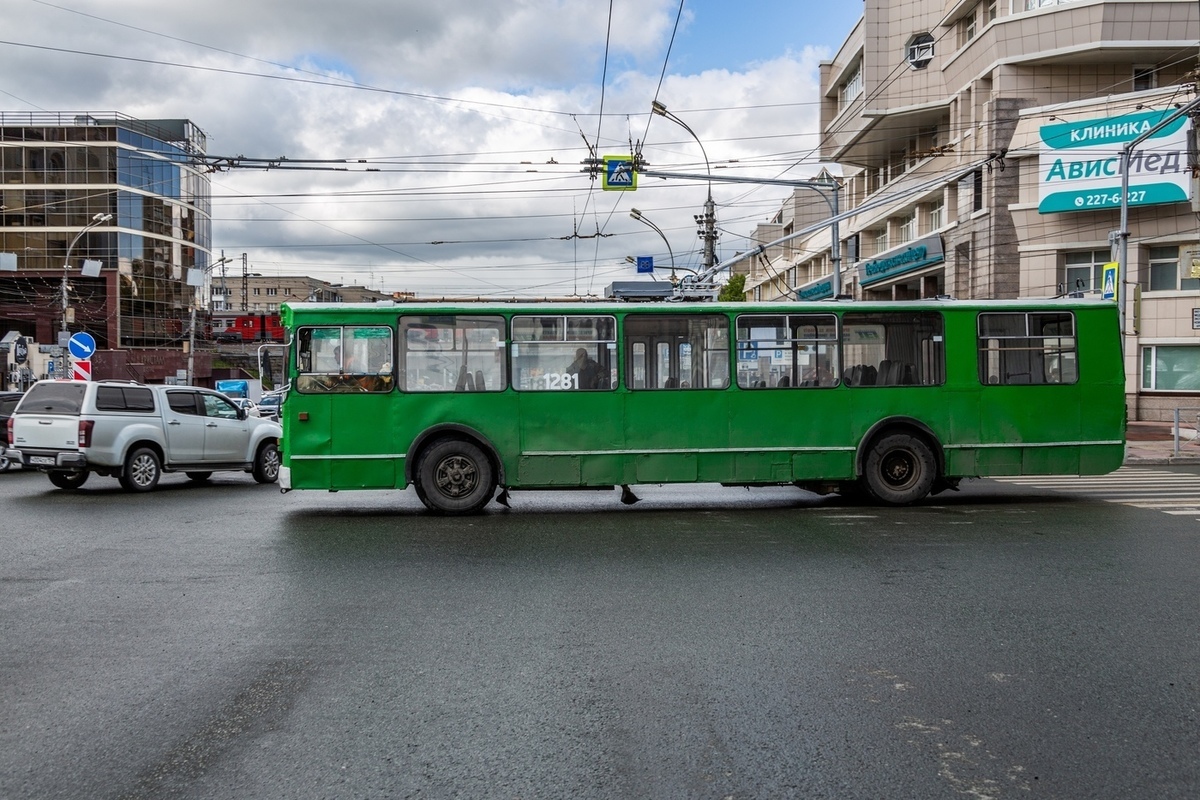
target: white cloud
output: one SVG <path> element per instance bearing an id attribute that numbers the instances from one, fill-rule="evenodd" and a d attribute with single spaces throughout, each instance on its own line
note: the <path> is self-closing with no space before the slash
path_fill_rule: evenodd
<path id="1" fill-rule="evenodd" d="M 625 255 L 665 253 L 660 238 L 627 216 L 635 204 L 667 232 L 679 263 L 696 266 L 698 243 L 692 218 L 704 201 L 704 183 L 650 181 L 634 194 L 600 192 L 579 169 L 600 132 L 599 155 L 628 151 L 630 140 L 646 139 L 645 156 L 658 168 L 703 174 L 704 162 L 690 134 L 666 119 L 647 120 L 678 4 L 675 0 L 616 0 L 602 127 L 595 116 L 601 104 L 600 74 L 607 32 L 604 5 L 576 0 L 397 2 L 207 2 L 203 12 L 137 0 L 71 4 L 97 17 L 176 37 L 171 39 L 56 9 L 32 0 L 9 2 L 5 40 L 228 71 L 217 72 L 0 45 L 0 77 L 5 107 L 14 111 L 116 111 L 140 118 L 189 118 L 208 134 L 210 154 L 299 159 L 364 158 L 379 172 L 347 171 L 235 171 L 213 175 L 214 249 L 236 257 L 247 252 L 252 269 L 443 294 L 600 292 L 609 281 L 634 277 Z M 771 176 L 815 147 L 817 52 L 801 50 L 742 68 L 667 75 L 658 96 L 697 133 L 717 171 Z M 716 184 L 720 224 L 743 236 L 776 208 L 785 190 Z M 237 74 L 249 72 L 330 83 L 343 79 L 395 91 L 454 98 L 454 102 Z M 720 246 L 723 256 L 747 246 L 729 233 Z M 298 66 L 321 75 L 288 70 L 228 53 Z"/>

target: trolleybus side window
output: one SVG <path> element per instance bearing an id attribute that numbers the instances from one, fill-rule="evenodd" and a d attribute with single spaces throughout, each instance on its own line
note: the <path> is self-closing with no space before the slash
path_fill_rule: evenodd
<path id="1" fill-rule="evenodd" d="M 843 381 L 851 386 L 941 385 L 945 380 L 945 356 L 943 319 L 940 314 L 932 312 L 856 312 L 844 314 L 842 322 Z"/>
<path id="2" fill-rule="evenodd" d="M 499 316 L 431 315 L 427 316 L 402 316 L 399 321 L 403 377 L 400 386 L 405 392 L 490 392 L 503 391 L 507 385 L 505 350 L 506 346 L 504 318 Z"/>
<path id="3" fill-rule="evenodd" d="M 743 388 L 833 387 L 839 383 L 836 315 L 831 314 L 811 314 L 807 315 L 742 315 L 737 318 L 737 364 L 738 384 Z"/>
<path id="4" fill-rule="evenodd" d="M 1041 384 L 1072 384 L 1078 380 L 1074 318 L 1070 312 L 1015 312 L 993 313 L 980 313 L 978 320 L 979 381 L 988 385 Z"/>
<path id="5" fill-rule="evenodd" d="M 729 319 L 722 315 L 631 315 L 624 317 L 624 333 L 627 354 L 626 383 L 631 389 L 699 389 L 728 387 L 729 378 Z"/>
<path id="6" fill-rule="evenodd" d="M 616 349 L 615 316 L 538 315 L 513 317 L 511 355 L 514 388 L 521 391 L 610 390 L 615 387 Z"/>
<path id="7" fill-rule="evenodd" d="M 375 326 L 335 326 L 307 327 L 299 329 L 297 337 L 297 391 L 310 393 L 331 392 L 359 393 L 364 392 L 389 392 L 393 386 L 393 364 L 394 354 L 392 328 L 375 324 Z"/>

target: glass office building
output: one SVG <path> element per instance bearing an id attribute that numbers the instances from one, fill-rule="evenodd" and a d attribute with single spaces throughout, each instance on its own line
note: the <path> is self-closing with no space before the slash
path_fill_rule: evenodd
<path id="1" fill-rule="evenodd" d="M 15 330 L 39 343 L 54 344 L 65 320 L 69 331 L 87 331 L 95 337 L 100 349 L 156 349 L 181 353 L 197 288 L 188 283 L 189 269 L 206 270 L 211 260 L 210 182 L 201 161 L 206 145 L 204 133 L 189 120 L 139 120 L 116 113 L 0 113 L 0 270 L 0 333 Z M 84 231 L 98 216 L 112 215 L 111 219 Z M 68 279 L 67 302 L 61 297 L 64 272 Z M 94 263 L 82 271 L 85 259 Z"/>

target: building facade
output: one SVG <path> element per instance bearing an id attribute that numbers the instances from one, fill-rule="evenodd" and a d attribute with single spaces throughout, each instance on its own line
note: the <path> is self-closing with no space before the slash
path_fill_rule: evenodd
<path id="1" fill-rule="evenodd" d="M 1125 349 L 1131 419 L 1169 419 L 1175 407 L 1200 406 L 1200 236 L 1193 164 L 1196 162 L 1191 103 L 1196 100 L 1200 5 L 1195 0 L 865 0 L 864 14 L 831 61 L 821 64 L 821 160 L 841 166 L 841 207 L 859 212 L 839 224 L 841 286 L 836 287 L 829 231 L 826 227 L 769 249 L 738 268 L 746 272 L 748 297 L 818 299 L 839 293 L 865 299 L 913 299 L 946 295 L 966 299 L 1057 296 L 1115 290 L 1105 265 L 1118 260 L 1113 234 L 1121 227 L 1121 148 L 1161 122 L 1165 128 L 1149 141 L 1130 150 L 1126 273 L 1118 277 L 1114 297 L 1126 296 Z M 808 228 L 812 215 L 829 215 L 823 199 L 799 188 L 773 220 L 755 231 L 761 245 Z"/>
<path id="2" fill-rule="evenodd" d="M 189 120 L 139 120 L 116 113 L 0 113 L 0 331 L 17 331 L 35 342 L 56 346 L 61 330 L 90 332 L 100 350 L 140 352 L 120 359 L 125 364 L 146 367 L 118 376 L 153 381 L 174 373 L 183 362 L 182 345 L 187 338 L 190 310 L 199 298 L 194 278 L 206 271 L 211 259 L 210 182 L 196 159 L 205 153 L 205 134 Z"/>

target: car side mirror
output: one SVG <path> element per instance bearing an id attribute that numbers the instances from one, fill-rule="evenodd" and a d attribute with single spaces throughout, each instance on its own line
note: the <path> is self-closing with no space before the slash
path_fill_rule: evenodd
<path id="1" fill-rule="evenodd" d="M 243 420 L 247 419 L 248 413 L 246 408 L 242 407 L 237 407 L 237 417 L 239 420 Z"/>

